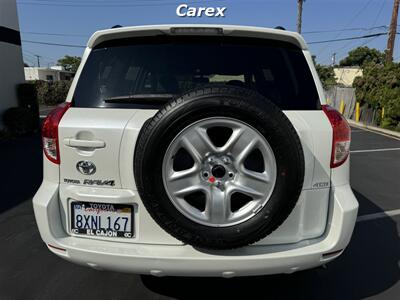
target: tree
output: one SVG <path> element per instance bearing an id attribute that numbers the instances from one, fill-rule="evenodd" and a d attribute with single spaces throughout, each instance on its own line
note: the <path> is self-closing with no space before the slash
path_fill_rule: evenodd
<path id="1" fill-rule="evenodd" d="M 328 87 L 336 84 L 337 83 L 336 80 L 333 67 L 331 66 L 327 66 L 316 63 L 316 58 L 314 55 L 312 58 L 317 72 L 324 88 L 328 88 Z"/>
<path id="2" fill-rule="evenodd" d="M 77 70 L 79 66 L 81 61 L 81 58 L 82 57 L 65 55 L 65 56 L 57 61 L 57 65 L 62 66 L 63 66 L 65 70 L 70 71 L 75 73 Z"/>
<path id="3" fill-rule="evenodd" d="M 360 67 L 368 63 L 382 64 L 385 60 L 385 53 L 379 51 L 379 50 L 365 46 L 363 47 L 359 47 L 354 49 L 349 52 L 347 57 L 340 61 L 340 66 L 360 66 Z"/>
<path id="4" fill-rule="evenodd" d="M 355 79 L 353 85 L 356 89 L 356 98 L 361 104 L 366 103 L 371 107 L 378 110 L 384 107 L 385 111 L 384 119 L 381 122 L 381 126 L 386 128 L 393 129 L 400 131 L 400 63 L 393 63 L 385 65 L 370 63 L 364 65 L 363 76 Z"/>
<path id="5" fill-rule="evenodd" d="M 326 66 L 318 64 L 317 63 L 316 68 L 317 72 L 324 87 L 325 88 L 335 85 L 337 83 L 336 80 L 334 72 L 333 67 L 329 66 Z"/>

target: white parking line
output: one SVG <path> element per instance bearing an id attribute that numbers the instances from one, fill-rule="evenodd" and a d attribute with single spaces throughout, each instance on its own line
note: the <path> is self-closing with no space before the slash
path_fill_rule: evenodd
<path id="1" fill-rule="evenodd" d="M 373 152 L 377 152 L 392 151 L 396 151 L 400 150 L 400 148 L 381 148 L 383 149 L 378 149 L 362 150 L 353 150 L 349 152 L 352 153 L 358 153 Z"/>
<path id="2" fill-rule="evenodd" d="M 400 215 L 400 209 L 396 209 L 396 210 L 385 211 L 383 212 L 371 214 L 359 216 L 357 219 L 357 222 L 361 222 L 366 221 L 378 219 L 388 217 L 397 216 L 395 215 Z"/>

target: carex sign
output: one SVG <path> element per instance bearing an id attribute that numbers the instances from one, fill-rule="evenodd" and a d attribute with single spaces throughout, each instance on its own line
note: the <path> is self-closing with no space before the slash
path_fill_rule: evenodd
<path id="1" fill-rule="evenodd" d="M 186 4 L 181 4 L 176 8 L 176 12 L 177 16 L 182 17 L 204 17 L 202 16 L 209 17 L 225 17 L 225 11 L 228 9 L 225 7 L 191 7 Z"/>

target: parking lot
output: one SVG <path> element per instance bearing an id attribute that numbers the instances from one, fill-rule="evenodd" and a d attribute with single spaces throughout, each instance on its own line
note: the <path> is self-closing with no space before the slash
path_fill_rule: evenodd
<path id="1" fill-rule="evenodd" d="M 249 299 L 253 296 L 271 299 L 373 299 L 400 299 L 400 235 L 400 140 L 354 127 L 352 132 L 351 183 L 355 194 L 360 204 L 359 217 L 351 243 L 343 255 L 326 267 L 292 274 L 229 279 L 215 278 L 159 278 L 94 270 L 69 263 L 51 254 L 41 240 L 34 221 L 31 199 L 40 184 L 42 171 L 40 141 L 39 136 L 22 138 L 11 142 L 0 142 L 2 160 L 0 216 L 0 299 L 163 299 L 176 298 L 227 299 L 234 298 Z"/>

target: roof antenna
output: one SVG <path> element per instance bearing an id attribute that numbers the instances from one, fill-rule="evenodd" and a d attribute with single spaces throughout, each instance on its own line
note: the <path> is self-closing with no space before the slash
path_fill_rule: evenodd
<path id="1" fill-rule="evenodd" d="M 280 26 L 276 26 L 275 29 L 282 30 L 286 30 L 284 27 Z"/>
<path id="2" fill-rule="evenodd" d="M 111 27 L 112 29 L 116 28 L 120 28 L 124 26 L 121 25 L 115 25 Z"/>

